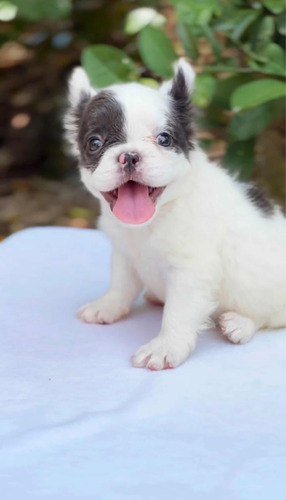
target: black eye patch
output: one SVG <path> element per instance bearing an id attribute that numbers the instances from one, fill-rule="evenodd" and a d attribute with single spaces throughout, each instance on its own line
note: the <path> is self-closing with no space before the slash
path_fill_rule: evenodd
<path id="1" fill-rule="evenodd" d="M 92 98 L 85 110 L 81 119 L 78 136 L 78 144 L 82 159 L 83 165 L 88 168 L 95 169 L 105 151 L 110 147 L 117 144 L 125 143 L 127 140 L 125 119 L 123 110 L 120 104 L 116 99 L 112 92 L 104 90 L 100 92 Z"/>

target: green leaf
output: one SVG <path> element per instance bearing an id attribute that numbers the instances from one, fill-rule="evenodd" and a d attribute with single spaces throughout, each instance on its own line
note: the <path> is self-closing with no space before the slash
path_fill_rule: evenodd
<path id="1" fill-rule="evenodd" d="M 286 16 L 285 12 L 283 12 L 276 18 L 277 28 L 278 32 L 282 35 L 285 36 L 286 34 Z"/>
<path id="2" fill-rule="evenodd" d="M 240 74 L 222 79 L 217 79 L 216 84 L 216 88 L 214 98 L 213 100 L 214 104 L 223 109 L 230 109 L 230 98 L 235 89 L 244 84 L 252 81 L 252 76 L 249 74 Z"/>
<path id="3" fill-rule="evenodd" d="M 202 31 L 204 35 L 212 46 L 213 52 L 216 56 L 217 59 L 221 59 L 221 47 L 216 38 L 211 28 L 207 25 L 202 27 Z"/>
<path id="4" fill-rule="evenodd" d="M 214 14 L 218 14 L 221 10 L 220 3 L 216 0 L 170 0 L 172 4 L 174 4 L 176 8 L 177 14 L 180 22 L 184 22 L 193 26 L 206 26 L 210 21 Z"/>
<path id="5" fill-rule="evenodd" d="M 285 51 L 279 45 L 274 43 L 270 43 L 265 49 L 263 53 L 263 54 L 269 61 L 274 63 L 282 67 L 283 68 L 285 64 Z"/>
<path id="6" fill-rule="evenodd" d="M 247 42 L 243 43 L 237 42 L 237 46 L 246 54 L 253 60 L 260 62 L 266 62 L 266 58 L 264 57 L 259 53 L 259 54 L 252 50 L 250 42 Z"/>
<path id="7" fill-rule="evenodd" d="M 138 46 L 140 54 L 146 66 L 158 74 L 166 78 L 169 78 L 173 76 L 172 64 L 177 58 L 171 42 L 161 30 L 150 26 L 148 26 L 139 33 L 138 42 Z"/>
<path id="8" fill-rule="evenodd" d="M 265 49 L 261 53 L 266 60 L 266 63 L 259 63 L 255 61 L 250 60 L 249 65 L 254 69 L 263 73 L 281 76 L 285 76 L 285 53 L 283 49 L 278 45 L 273 43 L 269 43 Z"/>
<path id="9" fill-rule="evenodd" d="M 196 77 L 195 84 L 195 89 L 193 94 L 192 99 L 195 105 L 201 108 L 207 107 L 211 101 L 215 91 L 216 84 L 216 80 L 213 76 L 205 74 L 201 74 Z"/>
<path id="10" fill-rule="evenodd" d="M 222 111 L 219 107 L 215 106 L 214 106 L 212 102 L 208 107 L 204 109 L 204 113 L 198 114 L 197 120 L 197 125 L 198 125 L 200 129 L 205 129 L 210 131 L 214 129 L 216 129 L 216 130 L 221 127 L 225 127 L 225 118 Z"/>
<path id="11" fill-rule="evenodd" d="M 40 19 L 49 18 L 54 19 L 66 17 L 68 16 L 71 10 L 71 0 L 11 0 L 11 3 L 18 7 L 18 16 L 23 17 L 32 21 L 36 21 Z"/>
<path id="12" fill-rule="evenodd" d="M 260 11 L 257 11 L 249 9 L 247 9 L 239 11 L 239 16 L 238 14 L 236 24 L 231 35 L 232 40 L 236 41 L 239 40 L 249 26 L 256 20 L 260 13 Z"/>
<path id="13" fill-rule="evenodd" d="M 242 180 L 247 180 L 250 176 L 252 172 L 254 166 L 255 160 L 255 154 L 254 149 L 255 143 L 255 139 L 251 138 L 246 141 L 242 141 L 232 142 L 228 145 L 227 151 L 223 161 L 224 166 L 232 173 L 237 175 Z"/>
<path id="14" fill-rule="evenodd" d="M 267 69 L 269 73 L 273 73 L 283 75 L 285 74 L 285 51 L 277 44 L 273 43 L 269 43 L 267 47 L 265 49 L 263 53 L 263 54 L 268 60 L 266 64 L 266 69 Z"/>
<path id="15" fill-rule="evenodd" d="M 233 109 L 241 110 L 255 107 L 259 105 L 285 95 L 285 83 L 278 80 L 270 79 L 261 79 L 246 84 L 241 86 L 235 90 L 231 97 L 231 105 Z"/>
<path id="16" fill-rule="evenodd" d="M 280 13 L 284 10 L 285 6 L 285 4 L 284 0 L 261 0 L 263 5 L 269 10 L 275 14 L 279 14 Z"/>
<path id="17" fill-rule="evenodd" d="M 276 65 L 277 64 L 271 62 L 263 64 L 258 63 L 255 61 L 249 61 L 248 63 L 251 68 L 256 72 L 258 72 L 262 73 L 266 75 L 285 76 L 286 72 L 286 70 L 280 66 Z"/>
<path id="18" fill-rule="evenodd" d="M 178 23 L 177 27 L 178 35 L 183 45 L 186 55 L 192 59 L 192 60 L 196 60 L 198 58 L 199 52 L 198 54 L 197 39 L 196 35 L 194 32 L 193 28 L 185 23 Z"/>
<path id="19" fill-rule="evenodd" d="M 231 38 L 234 40 L 238 40 L 244 32 L 257 18 L 260 14 L 262 10 L 244 9 L 238 9 L 233 7 L 230 9 L 228 8 L 222 17 L 214 21 L 214 29 L 218 31 L 229 32 L 231 33 Z"/>
<path id="20" fill-rule="evenodd" d="M 151 78 L 140 78 L 139 81 L 139 83 L 143 83 L 142 84 L 147 86 L 153 88 L 157 89 L 159 86 L 159 84 L 155 79 Z"/>
<path id="21" fill-rule="evenodd" d="M 250 138 L 256 135 L 262 131 L 272 120 L 274 116 L 274 112 L 273 107 L 271 102 L 268 102 L 261 105 L 254 109 L 244 112 L 238 114 L 234 116 L 229 126 L 228 131 L 231 137 L 238 140 L 245 140 Z"/>
<path id="22" fill-rule="evenodd" d="M 219 72 L 222 73 L 251 73 L 254 71 L 250 68 L 246 67 L 241 67 L 230 65 L 224 64 L 220 64 L 218 65 L 208 66 L 204 66 L 204 72 L 209 73 L 215 73 Z"/>
<path id="23" fill-rule="evenodd" d="M 148 25 L 156 26 L 157 27 L 161 26 L 165 23 L 166 19 L 163 15 L 158 13 L 155 9 L 147 7 L 144 7 L 135 9 L 128 13 L 126 20 L 124 29 L 125 33 L 130 35 L 138 33 L 141 30 Z"/>
<path id="24" fill-rule="evenodd" d="M 111 85 L 117 83 L 124 82 L 129 80 L 136 75 L 136 69 L 131 59 L 122 51 L 116 48 L 105 45 L 93 45 L 95 46 L 90 46 L 84 49 L 82 53 L 82 64 L 90 78 L 92 84 L 99 88 Z"/>
<path id="25" fill-rule="evenodd" d="M 251 47 L 255 53 L 259 52 L 260 53 L 270 42 L 274 34 L 275 28 L 274 20 L 272 16 L 264 16 L 259 18 L 254 25 L 250 35 Z"/>

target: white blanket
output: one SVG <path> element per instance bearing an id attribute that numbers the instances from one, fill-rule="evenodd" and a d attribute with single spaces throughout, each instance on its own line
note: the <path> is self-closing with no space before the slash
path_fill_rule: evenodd
<path id="1" fill-rule="evenodd" d="M 258 333 L 248 345 L 232 345 L 217 332 L 209 330 L 200 336 L 196 350 L 187 362 L 175 370 L 156 372 L 132 368 L 130 358 L 137 348 L 159 332 L 162 309 L 139 303 L 129 318 L 113 325 L 85 325 L 75 318 L 75 312 L 79 306 L 100 296 L 108 288 L 110 243 L 98 231 L 57 228 L 42 228 L 22 231 L 5 240 L 0 246 L 0 402 L 0 492 L 2 500 L 114 500 L 281 500 L 285 498 L 285 426 L 286 422 L 285 397 L 285 331 L 271 331 Z"/>

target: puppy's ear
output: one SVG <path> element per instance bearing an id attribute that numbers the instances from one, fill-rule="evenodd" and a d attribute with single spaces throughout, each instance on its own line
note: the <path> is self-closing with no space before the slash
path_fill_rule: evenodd
<path id="1" fill-rule="evenodd" d="M 72 107 L 78 106 L 82 102 L 80 101 L 85 101 L 90 98 L 91 94 L 91 85 L 87 75 L 83 68 L 77 66 L 72 72 L 69 81 L 69 100 Z"/>
<path id="2" fill-rule="evenodd" d="M 170 81 L 163 83 L 159 91 L 168 96 L 169 102 L 169 119 L 168 123 L 169 127 L 172 131 L 173 137 L 187 157 L 190 150 L 194 149 L 194 129 L 193 125 L 194 119 L 194 113 L 190 98 L 190 94 L 193 90 L 195 78 L 195 72 L 185 59 L 181 59 L 175 64 L 174 69 L 175 73 L 174 78 Z"/>
<path id="3" fill-rule="evenodd" d="M 174 77 L 173 79 L 163 83 L 160 88 L 160 92 L 168 94 L 176 100 L 181 99 L 185 97 L 189 98 L 189 94 L 193 91 L 195 79 L 195 73 L 193 69 L 189 63 L 185 59 L 181 58 L 174 64 Z"/>
<path id="4" fill-rule="evenodd" d="M 73 70 L 69 80 L 69 105 L 64 120 L 64 124 L 66 132 L 66 137 L 73 147 L 73 152 L 77 155 L 79 152 L 77 142 L 77 136 L 81 118 L 87 105 L 93 96 L 96 95 L 96 91 L 92 88 L 86 72 L 80 67 L 78 67 Z"/>

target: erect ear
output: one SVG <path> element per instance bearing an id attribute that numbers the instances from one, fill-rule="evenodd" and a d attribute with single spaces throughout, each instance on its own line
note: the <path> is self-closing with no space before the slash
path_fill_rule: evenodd
<path id="1" fill-rule="evenodd" d="M 195 78 L 195 72 L 185 59 L 181 59 L 175 64 L 174 68 L 175 74 L 173 79 L 164 83 L 159 90 L 167 96 L 170 104 L 169 109 L 169 119 L 168 123 L 175 141 L 183 151 L 187 157 L 189 152 L 194 147 L 193 140 L 194 136 L 193 119 L 193 109 L 190 98 L 190 94 L 193 90 Z"/>
<path id="2" fill-rule="evenodd" d="M 91 97 L 92 93 L 95 94 L 95 92 L 92 88 L 88 77 L 84 69 L 80 67 L 76 67 L 72 72 L 69 81 L 69 100 L 72 107 L 78 106 L 82 100 L 86 100 L 85 101 Z"/>
<path id="3" fill-rule="evenodd" d="M 195 73 L 193 69 L 189 63 L 185 59 L 181 58 L 174 64 L 174 75 L 173 79 L 165 82 L 161 85 L 160 90 L 163 93 L 171 95 L 175 100 L 180 99 L 184 96 L 188 96 L 193 91 L 195 79 Z"/>
<path id="4" fill-rule="evenodd" d="M 95 89 L 91 87 L 89 79 L 83 68 L 78 67 L 73 70 L 69 80 L 69 105 L 64 120 L 64 124 L 66 132 L 66 136 L 70 143 L 72 144 L 74 153 L 78 155 L 77 136 L 81 117 L 87 105 L 91 99 L 96 93 Z"/>

